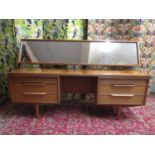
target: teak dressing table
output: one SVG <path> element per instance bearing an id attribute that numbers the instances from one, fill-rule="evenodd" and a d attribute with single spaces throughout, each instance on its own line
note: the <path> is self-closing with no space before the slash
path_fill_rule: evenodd
<path id="1" fill-rule="evenodd" d="M 20 68 L 15 69 L 8 73 L 9 85 L 10 95 L 12 103 L 18 103 L 31 104 L 35 105 L 36 114 L 39 118 L 39 104 L 61 104 L 62 97 L 61 97 L 63 93 L 93 93 L 95 97 L 95 105 L 110 105 L 118 107 L 118 115 L 122 106 L 136 106 L 145 105 L 149 83 L 150 75 L 139 71 L 133 70 L 102 70 L 80 69 L 76 70 L 72 69 L 52 69 L 30 68 Z M 35 48 L 28 42 L 38 42 L 35 40 L 23 40 L 23 42 L 27 41 L 26 45 L 29 44 L 27 48 L 29 51 L 28 57 L 29 61 L 35 60 L 34 64 L 42 64 L 34 54 Z M 76 43 L 77 42 L 83 42 L 81 41 L 53 41 L 56 42 L 62 43 L 64 44 L 70 42 Z M 22 47 L 19 56 L 19 64 L 21 64 L 22 52 Z M 82 41 L 87 43 L 91 43 L 88 41 Z M 131 64 L 128 66 L 133 66 L 136 64 Z M 41 44 L 43 40 L 39 40 Z M 52 40 L 47 42 L 53 42 Z M 74 58 L 72 55 L 72 61 Z M 53 64 L 59 64 L 54 62 Z M 139 61 L 139 58 L 136 59 Z M 120 64 L 117 66 L 121 66 Z"/>

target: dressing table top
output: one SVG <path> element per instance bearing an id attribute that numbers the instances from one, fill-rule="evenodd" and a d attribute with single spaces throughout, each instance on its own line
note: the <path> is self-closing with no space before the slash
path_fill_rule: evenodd
<path id="1" fill-rule="evenodd" d="M 129 77 L 134 77 L 136 78 L 141 77 L 146 78 L 150 78 L 150 74 L 134 70 L 87 70 L 81 69 L 77 70 L 65 69 L 44 69 L 34 68 L 36 69 L 28 68 L 21 68 L 19 69 L 15 69 L 8 73 L 10 77 L 11 76 L 44 76 L 103 76 L 108 77 L 113 76 L 120 77 L 118 76 Z"/>

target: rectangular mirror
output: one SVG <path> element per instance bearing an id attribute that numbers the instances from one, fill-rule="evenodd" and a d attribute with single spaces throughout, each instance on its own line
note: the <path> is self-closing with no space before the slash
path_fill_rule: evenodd
<path id="1" fill-rule="evenodd" d="M 69 40 L 71 41 L 49 40 L 22 40 L 20 54 L 18 63 L 24 63 L 45 64 L 69 64 L 90 65 L 95 65 L 116 66 L 135 66 L 139 65 L 139 59 L 138 46 L 137 42 L 129 42 L 107 41 L 77 41 Z"/>

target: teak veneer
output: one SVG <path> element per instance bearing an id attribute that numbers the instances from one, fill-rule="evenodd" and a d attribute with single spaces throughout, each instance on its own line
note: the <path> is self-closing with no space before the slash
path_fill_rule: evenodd
<path id="1" fill-rule="evenodd" d="M 145 105 L 149 83 L 150 75 L 139 71 L 129 70 L 80 70 L 58 69 L 29 69 L 23 68 L 25 69 L 19 68 L 21 69 L 15 69 L 8 73 L 9 85 L 11 99 L 13 103 L 17 103 L 34 104 L 36 108 L 36 113 L 39 118 L 39 104 L 61 104 L 61 94 L 70 92 L 74 93 L 78 92 L 81 93 L 93 93 L 95 96 L 95 105 L 111 105 L 118 106 L 118 110 L 120 114 L 120 106 L 128 106 Z"/>

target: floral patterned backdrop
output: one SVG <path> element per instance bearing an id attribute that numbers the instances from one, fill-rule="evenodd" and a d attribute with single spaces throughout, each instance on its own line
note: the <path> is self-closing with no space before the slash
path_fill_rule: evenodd
<path id="1" fill-rule="evenodd" d="M 15 35 L 18 43 L 19 42 L 20 42 L 21 39 L 42 39 L 43 37 L 42 22 L 42 20 L 38 19 L 15 19 L 14 21 L 15 31 Z"/>
<path id="2" fill-rule="evenodd" d="M 85 29 L 86 20 L 76 19 L 71 19 L 68 21 L 67 34 L 67 38 L 68 40 L 72 39 L 75 40 L 83 40 L 85 35 L 85 33 L 84 29 L 85 31 L 84 27 Z"/>
<path id="3" fill-rule="evenodd" d="M 85 21 L 87 20 L 77 19 L 68 19 L 70 20 L 64 19 L 65 20 L 59 19 L 44 19 L 43 22 L 43 38 L 46 39 L 68 39 L 68 40 L 72 39 L 79 40 L 84 39 L 84 35 L 85 31 L 84 32 L 85 25 Z"/>
<path id="4" fill-rule="evenodd" d="M 112 40 L 129 40 L 133 38 L 133 39 L 137 40 L 138 35 L 137 33 L 137 29 L 139 29 L 140 25 L 140 20 L 136 19 L 89 19 L 88 22 L 88 40 L 103 40 L 107 39 Z"/>
<path id="5" fill-rule="evenodd" d="M 155 92 L 155 20 L 149 19 L 146 20 L 142 19 L 141 22 L 140 29 L 140 33 L 139 40 L 138 38 L 141 54 L 142 70 L 143 68 L 146 72 L 150 72 L 153 78 L 152 77 L 151 84 L 151 92 Z"/>
<path id="6" fill-rule="evenodd" d="M 8 20 L 1 19 L 0 22 L 0 103 L 7 99 L 8 98 L 7 79 L 7 72 L 11 69 L 16 65 L 17 56 L 16 43 L 16 39 L 14 33 L 14 21 L 10 19 Z"/>
<path id="7" fill-rule="evenodd" d="M 65 20 L 59 19 L 44 19 L 43 22 L 43 38 L 46 39 L 67 39 L 67 26 L 68 20 L 64 19 Z"/>
<path id="8" fill-rule="evenodd" d="M 21 39 L 25 38 L 30 39 L 83 39 L 94 40 L 103 40 L 107 39 L 114 40 L 131 40 L 138 41 L 141 54 L 141 60 L 142 66 L 138 69 L 147 71 L 153 75 L 151 91 L 155 92 L 155 51 L 155 20 L 147 19 L 91 19 L 87 20 L 83 19 L 41 19 L 43 20 L 37 19 L 17 19 L 13 20 L 1 19 L 0 22 L 0 102 L 8 97 L 7 84 L 7 72 L 12 68 L 16 67 L 16 62 L 18 53 L 18 49 L 19 45 Z"/>

